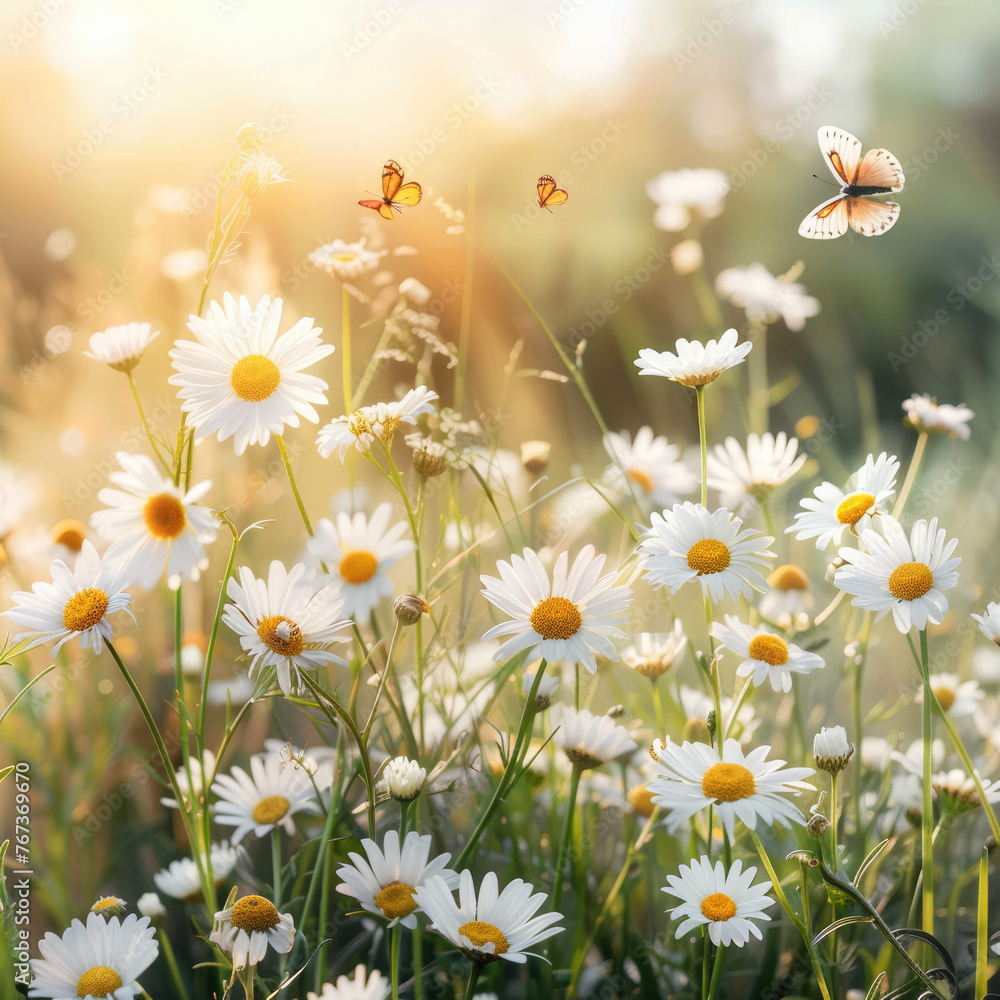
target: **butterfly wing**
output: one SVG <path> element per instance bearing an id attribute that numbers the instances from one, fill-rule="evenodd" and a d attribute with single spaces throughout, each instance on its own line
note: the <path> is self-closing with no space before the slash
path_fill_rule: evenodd
<path id="1" fill-rule="evenodd" d="M 900 163 L 891 153 L 884 149 L 872 149 L 865 154 L 859 168 L 856 183 L 860 187 L 879 187 L 886 188 L 893 192 L 902 190 L 904 183 L 904 176 Z"/>
<path id="2" fill-rule="evenodd" d="M 393 218 L 391 205 L 379 199 L 359 200 L 359 205 L 376 211 L 384 218 L 389 219 Z"/>
<path id="3" fill-rule="evenodd" d="M 887 231 L 895 224 L 899 214 L 899 205 L 895 203 L 874 201 L 864 198 L 847 198 L 847 216 L 851 227 L 860 234 L 869 237 L 879 235 Z"/>
<path id="4" fill-rule="evenodd" d="M 568 198 L 568 193 L 563 189 L 556 188 L 551 193 L 546 200 L 545 206 L 558 205 L 564 204 Z"/>
<path id="5" fill-rule="evenodd" d="M 844 130 L 830 126 L 823 126 L 818 131 L 819 145 L 829 168 L 837 180 L 843 185 L 856 184 L 856 177 L 861 161 L 862 142 Z"/>
<path id="6" fill-rule="evenodd" d="M 384 165 L 382 175 L 382 187 L 384 200 L 388 202 L 395 200 L 395 196 L 403 182 L 404 172 L 397 162 L 393 160 L 388 160 Z"/>
<path id="7" fill-rule="evenodd" d="M 843 195 L 838 195 L 818 206 L 802 221 L 798 230 L 799 235 L 813 239 L 831 239 L 839 237 L 847 231 L 849 221 L 848 202 L 858 202 L 862 199 L 850 199 Z"/>
<path id="8" fill-rule="evenodd" d="M 539 204 L 544 207 L 552 193 L 556 188 L 556 183 L 553 177 L 549 175 L 544 175 L 537 180 L 537 191 Z"/>
<path id="9" fill-rule="evenodd" d="M 394 206 L 405 206 L 410 207 L 418 204 L 422 196 L 422 187 L 416 182 L 409 182 L 399 187 L 391 201 Z"/>

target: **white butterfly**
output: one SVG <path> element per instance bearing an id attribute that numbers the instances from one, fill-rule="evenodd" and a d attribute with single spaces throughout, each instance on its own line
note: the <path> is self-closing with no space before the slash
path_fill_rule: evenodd
<path id="1" fill-rule="evenodd" d="M 868 200 L 873 196 L 902 190 L 905 178 L 899 161 L 885 149 L 871 149 L 861 158 L 862 143 L 850 133 L 832 126 L 823 126 L 818 131 L 819 144 L 828 166 L 841 186 L 839 194 L 818 206 L 801 223 L 798 231 L 801 236 L 813 239 L 832 239 L 843 235 L 850 225 L 855 231 L 865 236 L 880 235 L 892 227 L 898 218 L 899 205 L 893 202 L 880 202 Z"/>

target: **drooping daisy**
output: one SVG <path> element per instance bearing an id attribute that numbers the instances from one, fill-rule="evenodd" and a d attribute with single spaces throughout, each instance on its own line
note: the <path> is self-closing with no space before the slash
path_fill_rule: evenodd
<path id="1" fill-rule="evenodd" d="M 642 349 L 634 363 L 640 370 L 640 375 L 655 375 L 668 378 L 690 387 L 702 386 L 712 382 L 727 370 L 743 362 L 753 345 L 749 340 L 737 346 L 738 332 L 734 329 L 728 329 L 717 341 L 709 340 L 707 344 L 682 338 L 676 341 L 675 352 L 659 352 L 649 348 Z"/>
<path id="2" fill-rule="evenodd" d="M 770 880 L 755 885 L 751 884 L 757 872 L 756 866 L 743 870 L 741 860 L 737 859 L 727 873 L 721 859 L 713 865 L 709 857 L 704 855 L 679 868 L 679 875 L 667 875 L 668 885 L 661 890 L 682 900 L 681 904 L 668 911 L 673 919 L 683 919 L 674 936 L 679 939 L 696 927 L 707 925 L 709 937 L 716 946 L 736 944 L 739 948 L 748 943 L 751 936 L 764 940 L 757 923 L 772 919 L 763 911 L 776 901 L 768 895 L 772 887 Z"/>
<path id="3" fill-rule="evenodd" d="M 951 437 L 967 441 L 970 436 L 970 429 L 968 423 L 975 415 L 973 411 L 963 404 L 956 406 L 948 404 L 937 404 L 936 400 L 928 394 L 913 394 L 910 399 L 903 401 L 902 407 L 906 413 L 905 420 L 918 431 L 929 433 L 947 434 Z"/>
<path id="4" fill-rule="evenodd" d="M 335 523 L 325 518 L 320 520 L 308 545 L 309 552 L 325 563 L 343 600 L 342 614 L 364 623 L 381 599 L 392 596 L 395 587 L 386 573 L 398 560 L 415 548 L 413 541 L 403 537 L 408 531 L 406 523 L 401 521 L 391 526 L 392 505 L 387 502 L 378 505 L 369 519 L 363 512 L 338 514 Z"/>
<path id="5" fill-rule="evenodd" d="M 307 1000 L 383 1000 L 389 994 L 391 987 L 390 982 L 377 970 L 373 970 L 368 978 L 365 965 L 358 965 L 355 970 L 355 976 L 353 980 L 345 976 L 338 976 L 336 984 L 324 983 L 319 994 L 311 991 L 307 993 Z"/>
<path id="6" fill-rule="evenodd" d="M 666 825 L 671 833 L 702 809 L 714 804 L 723 823 L 732 839 L 736 818 L 753 830 L 760 821 L 767 826 L 776 823 L 786 827 L 805 821 L 799 808 L 785 796 L 813 788 L 801 780 L 814 773 L 813 769 L 798 767 L 784 768 L 785 760 L 765 761 L 771 746 L 761 746 L 745 755 L 736 739 L 726 739 L 722 756 L 710 745 L 699 743 L 654 743 L 658 774 L 651 784 L 655 802 L 667 811 Z"/>
<path id="7" fill-rule="evenodd" d="M 119 452 L 115 457 L 123 472 L 113 471 L 108 478 L 120 489 L 105 488 L 98 493 L 98 500 L 109 508 L 93 513 L 91 523 L 101 536 L 112 543 L 105 556 L 108 561 L 122 564 L 126 580 L 148 589 L 154 587 L 166 567 L 169 587 L 178 588 L 182 579 L 197 580 L 209 563 L 204 546 L 215 540 L 219 523 L 209 509 L 196 504 L 212 486 L 210 480 L 199 483 L 186 492 L 160 473 L 152 459 L 144 455 Z"/>
<path id="8" fill-rule="evenodd" d="M 971 617 L 978 622 L 981 633 L 988 639 L 1000 646 L 1000 604 L 991 601 L 982 615 L 972 614 Z"/>
<path id="9" fill-rule="evenodd" d="M 638 673 L 654 681 L 671 668 L 676 659 L 683 654 L 688 640 L 679 617 L 675 619 L 673 631 L 667 633 L 636 633 L 634 644 L 621 652 L 621 660 Z"/>
<path id="10" fill-rule="evenodd" d="M 730 188 L 729 180 L 723 172 L 712 168 L 684 168 L 676 171 L 665 171 L 646 183 L 646 193 L 658 206 L 654 216 L 654 225 L 658 228 L 670 232 L 680 231 L 686 228 L 692 220 L 693 209 L 705 219 L 714 218 L 722 212 L 725 198 Z"/>
<path id="11" fill-rule="evenodd" d="M 214 915 L 213 929 L 208 940 L 217 944 L 221 950 L 231 954 L 234 968 L 239 969 L 256 965 L 265 955 L 269 943 L 276 952 L 286 953 L 292 950 L 295 937 L 295 928 L 291 913 L 280 914 L 272 902 L 258 895 L 246 895 L 237 899 L 231 907 L 221 910 Z"/>
<path id="12" fill-rule="evenodd" d="M 206 319 L 191 315 L 187 324 L 197 341 L 177 341 L 170 353 L 176 373 L 167 380 L 180 388 L 179 397 L 195 433 L 196 443 L 216 432 L 220 441 L 233 437 L 236 454 L 242 454 L 249 444 L 267 445 L 272 433 L 281 435 L 285 426 L 298 427 L 300 416 L 316 424 L 319 418 L 313 404 L 325 404 L 326 381 L 303 371 L 331 354 L 335 348 L 322 342 L 311 318 L 302 318 L 284 334 L 277 336 L 283 301 L 263 296 L 254 309 L 243 295 L 238 302 L 226 292 L 223 307 L 213 300 Z"/>
<path id="13" fill-rule="evenodd" d="M 82 649 L 92 648 L 98 654 L 102 651 L 104 641 L 112 638 L 112 627 L 107 615 L 127 609 L 131 595 L 122 592 L 123 581 L 121 568 L 102 560 L 91 542 L 84 540 L 75 568 L 71 571 L 62 560 L 56 559 L 51 564 L 52 583 L 35 582 L 31 592 L 18 591 L 11 595 L 15 606 L 1 613 L 28 629 L 14 637 L 15 642 L 28 640 L 25 650 L 55 639 L 53 654 L 71 638 L 78 636 Z"/>
<path id="14" fill-rule="evenodd" d="M 510 636 L 493 655 L 494 660 L 502 661 L 525 649 L 531 650 L 530 656 L 542 657 L 551 662 L 559 660 L 582 664 L 593 674 L 596 670 L 595 652 L 617 662 L 619 655 L 610 637 L 625 637 L 618 625 L 623 622 L 632 594 L 629 588 L 614 585 L 616 573 L 600 576 L 606 556 L 596 555 L 593 545 L 582 549 L 569 570 L 567 552 L 560 553 L 555 563 L 551 582 L 543 564 L 535 551 L 525 547 L 522 556 L 512 555 L 510 564 L 500 559 L 496 565 L 501 577 L 481 576 L 484 597 L 512 619 L 489 629 L 483 636 L 484 640 L 500 636 Z"/>
<path id="15" fill-rule="evenodd" d="M 720 272 L 716 279 L 716 290 L 720 297 L 745 310 L 748 321 L 752 324 L 762 323 L 773 324 L 780 316 L 790 330 L 797 331 L 803 329 L 806 319 L 817 315 L 820 309 L 819 301 L 806 293 L 805 285 L 773 275 L 761 263 L 754 263 L 745 268 L 735 267 Z"/>
<path id="16" fill-rule="evenodd" d="M 363 274 L 378 267 L 382 254 L 366 247 L 366 240 L 362 237 L 358 242 L 348 243 L 341 239 L 336 239 L 331 243 L 323 245 L 310 253 L 308 259 L 327 273 L 343 281 L 354 281 Z"/>
<path id="17" fill-rule="evenodd" d="M 636 432 L 635 439 L 631 440 L 628 431 L 604 435 L 604 446 L 609 456 L 618 467 L 618 479 L 623 469 L 640 498 L 656 506 L 665 506 L 677 502 L 679 496 L 692 492 L 698 484 L 696 474 L 681 461 L 679 447 L 669 443 L 665 436 L 655 436 L 651 427 L 643 426 Z"/>
<path id="18" fill-rule="evenodd" d="M 84 351 L 83 356 L 108 365 L 115 370 L 127 373 L 137 366 L 147 348 L 158 335 L 159 331 L 153 331 L 150 323 L 133 322 L 125 325 L 115 326 L 94 334 L 89 339 L 89 351 Z"/>
<path id="19" fill-rule="evenodd" d="M 202 887 L 197 864 L 193 858 L 182 858 L 170 862 L 166 868 L 154 873 L 153 881 L 159 891 L 175 899 L 190 903 L 200 902 L 202 898 Z M 210 858 L 213 880 L 217 887 L 228 877 L 236 866 L 238 851 L 225 840 L 220 843 L 211 845 Z"/>
<path id="20" fill-rule="evenodd" d="M 797 438 L 788 439 L 784 432 L 780 432 L 776 437 L 770 433 L 759 435 L 752 433 L 748 436 L 745 451 L 735 437 L 728 437 L 723 445 L 717 445 L 707 455 L 707 486 L 719 490 L 721 506 L 735 510 L 741 516 L 746 516 L 758 502 L 768 497 L 780 485 L 792 477 L 808 459 L 805 453 L 797 455 L 798 443 Z"/>
<path id="21" fill-rule="evenodd" d="M 948 606 L 942 591 L 952 588 L 958 581 L 957 567 L 962 559 L 950 557 L 959 540 L 946 540 L 946 530 L 938 529 L 936 517 L 929 522 L 922 519 L 914 523 L 908 540 L 901 524 L 889 515 L 880 518 L 885 538 L 869 528 L 861 533 L 862 551 L 846 547 L 839 549 L 839 555 L 847 564 L 837 570 L 834 580 L 835 586 L 853 596 L 852 605 L 877 612 L 876 621 L 891 610 L 898 630 L 905 634 L 913 625 L 922 630 L 928 623 L 939 624 Z"/>
<path id="22" fill-rule="evenodd" d="M 107 920 L 94 913 L 89 913 L 85 925 L 75 918 L 61 937 L 48 931 L 38 945 L 42 958 L 30 960 L 33 975 L 28 996 L 66 1000 L 79 997 L 112 998 L 116 1000 L 129 1000 L 141 991 L 136 979 L 156 960 L 159 949 L 149 918 L 131 914 L 120 922 L 118 916 Z"/>
<path id="23" fill-rule="evenodd" d="M 346 664 L 343 659 L 323 647 L 346 640 L 351 623 L 342 617 L 342 598 L 333 583 L 317 589 L 314 582 L 315 574 L 299 562 L 288 572 L 279 560 L 270 564 L 267 582 L 257 578 L 248 567 L 240 567 L 238 583 L 235 577 L 229 579 L 227 593 L 233 603 L 227 604 L 222 620 L 239 635 L 242 648 L 252 656 L 250 676 L 269 666 L 276 666 L 279 685 L 285 695 L 301 687 L 299 671 L 329 664 Z"/>
<path id="24" fill-rule="evenodd" d="M 562 931 L 562 927 L 555 926 L 564 916 L 556 912 L 533 916 L 548 898 L 544 893 L 533 894 L 531 885 L 516 878 L 500 892 L 496 875 L 490 871 L 484 877 L 477 897 L 471 872 L 465 869 L 460 876 L 460 898 L 457 906 L 451 889 L 443 878 L 434 877 L 416 891 L 416 900 L 431 922 L 431 928 L 462 951 L 472 962 L 487 963 L 501 959 L 523 965 L 530 953 L 527 949 Z"/>
<path id="25" fill-rule="evenodd" d="M 768 680 L 773 690 L 787 692 L 791 690 L 792 684 L 791 673 L 806 674 L 822 668 L 825 664 L 822 656 L 806 651 L 764 628 L 756 628 L 742 622 L 735 615 L 725 615 L 724 624 L 712 623 L 711 634 L 723 648 L 731 650 L 743 659 L 736 671 L 738 677 L 751 677 L 756 688 Z"/>
<path id="26" fill-rule="evenodd" d="M 760 571 L 775 554 L 767 549 L 774 539 L 750 528 L 744 529 L 742 520 L 724 508 L 711 512 L 702 505 L 688 502 L 676 505 L 662 516 L 654 511 L 651 518 L 651 527 L 640 543 L 640 550 L 646 558 L 645 577 L 654 586 L 665 585 L 675 594 L 688 581 L 699 580 L 703 591 L 717 600 L 727 593 L 732 597 L 750 597 L 754 590 L 765 591 L 766 583 Z"/>
<path id="27" fill-rule="evenodd" d="M 976 713 L 986 694 L 975 679 L 961 682 L 957 674 L 945 673 L 936 673 L 929 676 L 930 687 L 943 712 L 951 718 L 967 717 Z M 922 703 L 923 695 L 922 685 L 915 698 L 916 703 Z"/>
<path id="28" fill-rule="evenodd" d="M 763 619 L 786 629 L 807 624 L 809 612 L 815 601 L 809 589 L 809 579 L 801 568 L 793 564 L 785 564 L 776 568 L 767 578 L 769 589 L 761 598 L 758 607 L 758 612 Z"/>
<path id="29" fill-rule="evenodd" d="M 854 485 L 845 492 L 827 481 L 814 489 L 814 498 L 804 498 L 799 502 L 805 510 L 795 515 L 795 523 L 786 529 L 786 533 L 794 532 L 797 539 L 817 538 L 816 547 L 823 550 L 832 542 L 839 545 L 844 531 L 852 530 L 857 534 L 872 527 L 875 516 L 889 513 L 891 501 L 895 494 L 895 481 L 899 466 L 897 459 L 882 452 L 877 459 L 871 454 L 854 478 Z"/>
<path id="30" fill-rule="evenodd" d="M 553 736 L 553 744 L 562 750 L 574 765 L 582 770 L 594 768 L 635 751 L 639 747 L 624 726 L 619 725 L 607 715 L 596 716 L 585 708 L 577 711 L 565 705 L 559 705 L 552 711 L 553 723 L 558 727 Z"/>
<path id="31" fill-rule="evenodd" d="M 294 815 L 299 812 L 315 813 L 319 810 L 314 798 L 314 789 L 307 773 L 274 754 L 267 754 L 250 757 L 250 776 L 240 767 L 233 767 L 230 774 L 218 774 L 211 789 L 219 798 L 211 808 L 217 824 L 236 827 L 231 839 L 234 845 L 239 843 L 247 833 L 252 832 L 260 838 L 276 827 L 281 827 L 288 836 L 295 833 Z"/>
<path id="32" fill-rule="evenodd" d="M 417 924 L 416 913 L 421 911 L 414 893 L 432 877 L 440 877 L 450 891 L 458 887 L 459 875 L 446 867 L 451 855 L 446 853 L 430 859 L 431 835 L 422 836 L 413 831 L 408 833 L 401 847 L 396 830 L 388 830 L 381 850 L 374 841 L 367 839 L 361 841 L 365 854 L 348 853 L 353 864 L 342 864 L 336 875 L 344 881 L 336 887 L 338 891 L 357 900 L 365 910 L 388 919 L 390 928 L 398 923 L 412 930 Z"/>

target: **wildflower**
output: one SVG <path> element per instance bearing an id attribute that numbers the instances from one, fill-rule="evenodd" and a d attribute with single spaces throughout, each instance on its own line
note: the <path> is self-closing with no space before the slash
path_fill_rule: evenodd
<path id="1" fill-rule="evenodd" d="M 722 647 L 733 651 L 744 659 L 736 670 L 737 677 L 751 677 L 755 686 L 760 686 L 768 679 L 773 690 L 788 692 L 792 686 L 791 673 L 806 674 L 825 666 L 823 658 L 816 654 L 806 651 L 764 628 L 755 628 L 741 622 L 737 616 L 725 615 L 725 624 L 713 623 L 710 632 Z"/>
<path id="2" fill-rule="evenodd" d="M 150 323 L 133 322 L 128 324 L 108 328 L 90 336 L 88 344 L 90 350 L 82 352 L 85 357 L 106 364 L 115 370 L 127 373 L 137 366 L 146 350 L 155 338 L 159 335 L 159 331 L 153 331 Z"/>
<path id="3" fill-rule="evenodd" d="M 370 977 L 366 976 L 366 967 L 360 963 L 355 970 L 355 976 L 353 980 L 345 976 L 338 976 L 336 984 L 324 983 L 319 994 L 311 991 L 307 993 L 307 1000 L 383 1000 L 390 993 L 390 983 L 377 969 L 371 972 Z"/>
<path id="4" fill-rule="evenodd" d="M 209 778 L 214 774 L 216 767 L 216 758 L 211 750 L 205 749 L 200 759 L 196 757 L 189 757 L 187 763 L 176 770 L 176 779 L 182 795 L 186 802 L 195 803 L 202 801 L 203 792 Z M 178 808 L 178 803 L 173 798 L 165 797 L 160 800 L 162 804 L 172 808 Z"/>
<path id="5" fill-rule="evenodd" d="M 405 443 L 411 448 L 413 466 L 419 475 L 427 479 L 436 477 L 444 473 L 448 466 L 448 456 L 447 449 L 441 444 L 417 432 L 406 436 Z"/>
<path id="6" fill-rule="evenodd" d="M 404 756 L 400 756 L 392 759 L 387 762 L 383 770 L 381 779 L 391 797 L 400 802 L 409 802 L 418 797 L 423 787 L 426 777 L 426 770 L 417 763 Z"/>
<path id="7" fill-rule="evenodd" d="M 854 754 L 854 745 L 847 740 L 846 730 L 843 726 L 822 727 L 820 732 L 814 736 L 813 749 L 813 755 L 819 768 L 832 774 L 838 773 L 846 767 Z"/>
<path id="8" fill-rule="evenodd" d="M 780 316 L 790 330 L 799 331 L 804 328 L 805 320 L 818 314 L 820 307 L 819 301 L 806 293 L 804 285 L 774 276 L 761 263 L 754 263 L 745 268 L 730 268 L 720 272 L 716 280 L 716 291 L 720 297 L 745 310 L 748 322 L 752 324 L 773 324 Z"/>
<path id="9" fill-rule="evenodd" d="M 938 673 L 929 675 L 930 687 L 943 712 L 951 718 L 958 718 L 971 716 L 977 711 L 985 696 L 984 692 L 976 680 L 960 681 L 958 675 L 947 673 Z M 922 703 L 924 692 L 922 685 L 916 696 L 915 702 Z"/>
<path id="10" fill-rule="evenodd" d="M 553 709 L 554 722 L 559 726 L 553 737 L 555 747 L 561 748 L 572 763 L 581 770 L 594 768 L 633 752 L 637 749 L 638 745 L 631 737 L 625 727 L 616 724 L 608 715 L 596 716 L 586 709 L 576 711 L 564 705 L 560 705 L 557 712 Z"/>
<path id="11" fill-rule="evenodd" d="M 347 243 L 340 239 L 324 245 L 310 253 L 308 259 L 330 275 L 344 281 L 354 281 L 362 275 L 378 267 L 383 254 L 366 248 L 365 237 L 354 243 Z"/>
<path id="12" fill-rule="evenodd" d="M 422 386 L 408 391 L 400 401 L 365 406 L 349 414 L 337 418 L 321 428 L 317 440 L 320 457 L 327 458 L 336 450 L 342 464 L 349 447 L 353 446 L 362 453 L 368 452 L 377 438 L 387 449 L 391 444 L 395 433 L 401 424 L 415 425 L 420 415 L 434 412 L 433 401 L 438 398 L 436 393 Z"/>
<path id="13" fill-rule="evenodd" d="M 418 386 L 410 390 L 399 400 L 386 403 L 380 402 L 374 405 L 373 410 L 374 417 L 372 424 L 375 434 L 387 448 L 391 445 L 394 435 L 401 424 L 415 425 L 419 416 L 436 412 L 433 402 L 439 398 L 437 393 L 424 386 Z"/>
<path id="14" fill-rule="evenodd" d="M 91 908 L 91 912 L 105 917 L 110 916 L 115 916 L 123 912 L 127 907 L 126 901 L 119 897 L 113 895 L 111 896 L 100 896 Z"/>
<path id="15" fill-rule="evenodd" d="M 604 447 L 614 464 L 610 472 L 619 479 L 623 471 L 630 481 L 631 488 L 638 491 L 639 496 L 653 506 L 666 506 L 677 502 L 680 495 L 692 492 L 697 486 L 697 477 L 680 459 L 680 449 L 663 436 L 655 436 L 651 427 L 643 426 L 636 433 L 634 440 L 630 440 L 629 432 L 609 433 L 604 436 Z"/>
<path id="16" fill-rule="evenodd" d="M 141 915 L 149 918 L 151 922 L 155 922 L 166 916 L 167 911 L 159 896 L 154 892 L 145 892 L 137 900 L 136 908 Z"/>
<path id="17" fill-rule="evenodd" d="M 209 940 L 217 944 L 221 950 L 231 954 L 234 968 L 239 969 L 255 965 L 265 956 L 268 944 L 276 951 L 283 953 L 291 951 L 295 937 L 295 928 L 291 914 L 280 914 L 272 902 L 259 895 L 246 895 L 237 899 L 232 906 L 215 913 L 213 927 Z"/>
<path id="18" fill-rule="evenodd" d="M 968 440 L 970 436 L 970 429 L 968 423 L 975 415 L 973 411 L 963 404 L 957 406 L 946 404 L 937 404 L 936 400 L 928 394 L 913 394 L 910 399 L 903 401 L 902 407 L 906 413 L 905 420 L 919 432 L 945 434 L 953 438 Z"/>
<path id="19" fill-rule="evenodd" d="M 409 626 L 415 625 L 420 620 L 422 615 L 431 613 L 431 607 L 420 595 L 406 594 L 396 598 L 393 603 L 393 612 L 395 617 L 401 624 Z"/>
<path id="20" fill-rule="evenodd" d="M 694 209 L 702 217 L 707 219 L 717 217 L 723 210 L 725 197 L 729 191 L 729 181 L 723 172 L 709 168 L 685 168 L 677 171 L 665 171 L 646 184 L 646 193 L 658 206 L 654 216 L 654 224 L 657 228 L 670 232 L 682 231 L 691 223 Z"/>
<path id="21" fill-rule="evenodd" d="M 709 340 L 707 344 L 682 338 L 676 341 L 675 352 L 658 352 L 650 348 L 642 349 L 634 363 L 640 370 L 640 375 L 656 375 L 673 380 L 690 387 L 697 387 L 711 383 L 724 372 L 744 361 L 753 344 L 748 340 L 737 346 L 738 332 L 734 329 L 728 329 L 717 341 Z"/>
<path id="22" fill-rule="evenodd" d="M 763 619 L 784 628 L 790 628 L 799 623 L 807 616 L 814 603 L 813 597 L 809 590 L 809 580 L 801 568 L 792 564 L 785 564 L 776 568 L 767 578 L 769 589 L 762 597 L 758 605 L 758 612 Z"/>
<path id="23" fill-rule="evenodd" d="M 761 435 L 751 433 L 748 437 L 745 451 L 735 437 L 728 437 L 723 445 L 717 445 L 707 455 L 708 486 L 719 490 L 721 506 L 733 509 L 741 516 L 746 516 L 758 502 L 770 496 L 777 487 L 791 478 L 805 463 L 807 456 L 804 452 L 797 455 L 798 443 L 797 438 L 788 439 L 783 431 L 776 436 L 769 433 Z"/>
<path id="24" fill-rule="evenodd" d="M 982 806 L 982 801 L 974 778 L 961 769 L 953 769 L 947 772 L 933 773 L 931 785 L 939 795 L 945 798 L 955 813 L 960 813 Z M 991 807 L 1000 801 L 1000 781 L 984 781 L 980 778 L 987 801 Z M 979 772 L 975 771 L 976 776 L 979 777 Z"/>
<path id="25" fill-rule="evenodd" d="M 680 619 L 675 619 L 673 631 L 664 634 L 648 633 L 640 633 L 635 636 L 635 644 L 622 651 L 621 656 L 622 661 L 638 673 L 654 681 L 670 669 L 676 659 L 683 653 L 688 641 Z"/>
<path id="26" fill-rule="evenodd" d="M 193 858 L 182 858 L 170 862 L 166 868 L 156 872 L 153 876 L 154 885 L 165 895 L 189 903 L 201 902 L 202 888 L 198 867 Z M 212 844 L 209 854 L 214 885 L 218 886 L 231 874 L 237 864 L 238 850 L 225 840 L 218 844 Z"/>
<path id="27" fill-rule="evenodd" d="M 978 622 L 981 633 L 996 644 L 1000 646 L 1000 604 L 990 601 L 983 615 L 974 614 L 970 616 Z"/>

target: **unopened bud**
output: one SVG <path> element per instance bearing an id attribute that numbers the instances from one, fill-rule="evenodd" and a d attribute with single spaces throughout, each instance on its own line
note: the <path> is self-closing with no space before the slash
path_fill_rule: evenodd
<path id="1" fill-rule="evenodd" d="M 707 721 L 707 725 L 709 736 L 709 742 L 714 743 L 717 727 L 717 719 L 715 709 L 709 710 Z"/>
<path id="2" fill-rule="evenodd" d="M 444 473 L 447 468 L 447 453 L 445 447 L 439 443 L 426 439 L 413 448 L 412 461 L 414 468 L 420 476 L 427 479 L 436 477 Z"/>
<path id="3" fill-rule="evenodd" d="M 426 770 L 417 763 L 404 756 L 400 756 L 389 761 L 383 770 L 382 779 L 390 796 L 399 802 L 409 802 L 419 796 L 426 778 Z"/>
<path id="4" fill-rule="evenodd" d="M 520 449 L 522 465 L 526 471 L 533 475 L 539 475 L 547 468 L 551 447 L 550 442 L 539 440 L 530 440 L 522 443 Z"/>
<path id="5" fill-rule="evenodd" d="M 808 834 L 815 839 L 819 839 L 823 837 L 831 825 L 829 819 L 820 813 L 815 813 L 806 824 L 806 829 Z"/>
<path id="6" fill-rule="evenodd" d="M 393 611 L 397 620 L 404 625 L 415 625 L 420 619 L 421 615 L 425 613 L 429 614 L 431 609 L 427 602 L 418 595 L 408 594 L 397 597 L 393 604 Z"/>

